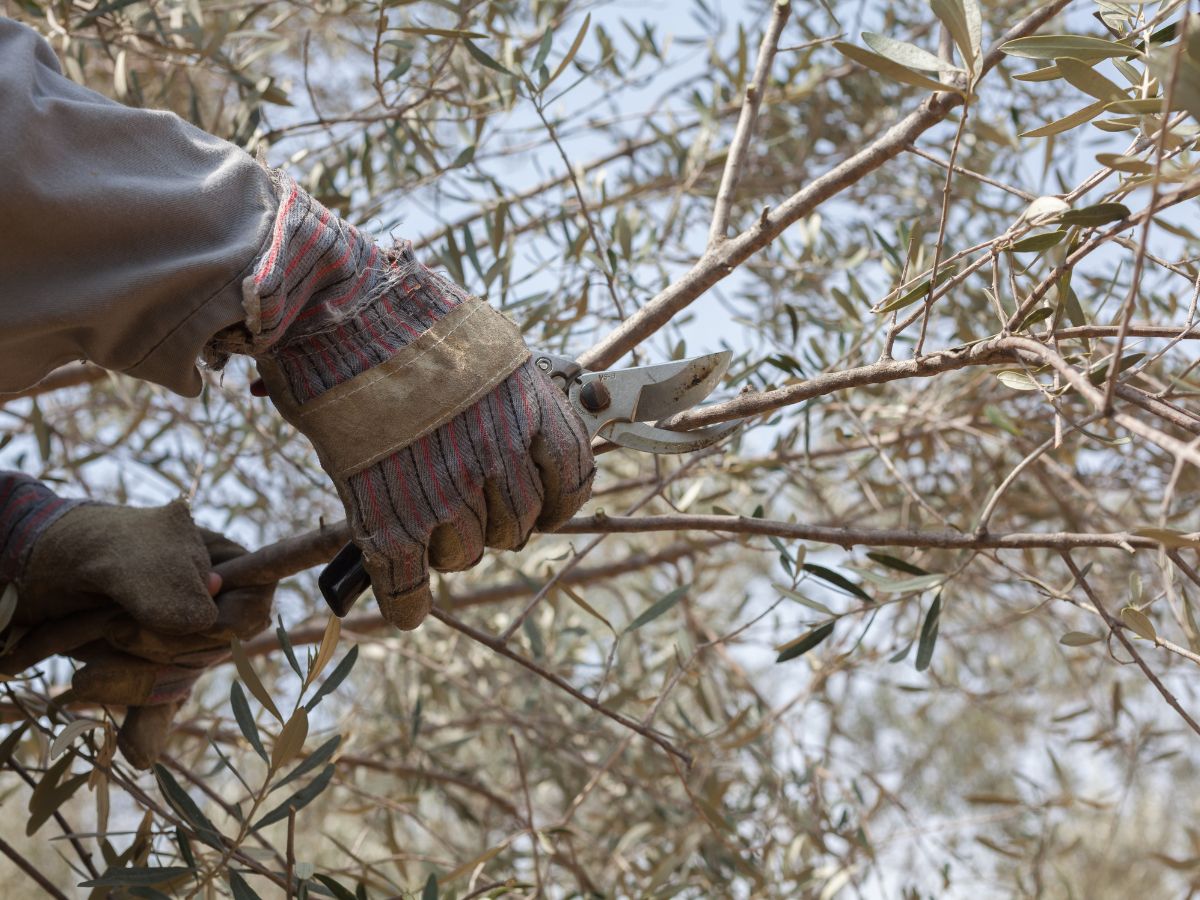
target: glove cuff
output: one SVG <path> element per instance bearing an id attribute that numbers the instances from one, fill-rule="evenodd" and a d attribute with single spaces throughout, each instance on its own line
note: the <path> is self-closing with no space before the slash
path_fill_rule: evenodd
<path id="1" fill-rule="evenodd" d="M 87 502 L 82 500 L 69 500 L 59 497 L 49 488 L 32 477 L 17 473 L 0 473 L 0 583 L 20 584 L 34 546 L 43 533 L 67 512 Z"/>
<path id="2" fill-rule="evenodd" d="M 287 376 L 290 392 L 297 402 L 305 402 L 389 359 L 469 298 L 465 292 L 416 261 L 410 243 L 404 241 L 388 251 L 321 205 L 280 169 L 270 173 L 278 202 L 271 238 L 243 285 L 244 324 L 219 334 L 208 346 L 210 360 L 218 365 L 234 352 L 277 361 Z"/>
<path id="3" fill-rule="evenodd" d="M 468 298 L 417 338 L 381 364 L 336 385 L 308 402 L 296 402 L 292 369 L 286 355 L 260 357 L 258 367 L 271 398 L 284 417 L 312 440 L 323 467 L 337 483 L 408 446 L 479 401 L 531 357 L 515 325 L 481 300 Z"/>

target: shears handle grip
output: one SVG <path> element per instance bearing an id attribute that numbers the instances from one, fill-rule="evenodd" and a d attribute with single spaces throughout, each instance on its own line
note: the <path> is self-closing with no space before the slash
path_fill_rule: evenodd
<path id="1" fill-rule="evenodd" d="M 364 566 L 362 552 L 354 543 L 347 543 L 322 571 L 318 579 L 318 585 L 322 595 L 332 612 L 339 617 L 344 617 L 353 606 L 358 597 L 371 586 L 370 578 Z"/>

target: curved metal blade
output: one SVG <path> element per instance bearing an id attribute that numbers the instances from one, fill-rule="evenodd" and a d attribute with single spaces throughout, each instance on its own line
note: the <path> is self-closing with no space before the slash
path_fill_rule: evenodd
<path id="1" fill-rule="evenodd" d="M 599 429 L 599 435 L 622 447 L 657 454 L 670 454 L 694 452 L 711 445 L 737 430 L 742 425 L 742 419 L 733 422 L 719 423 L 688 431 L 675 432 L 642 423 L 610 423 Z"/>
<path id="2" fill-rule="evenodd" d="M 613 374 L 618 377 L 636 372 L 646 380 L 638 396 L 630 420 L 638 422 L 653 422 L 692 408 L 707 398 L 717 386 L 727 370 L 732 356 L 731 351 L 722 351 L 671 363 L 630 370 L 622 370 Z"/>

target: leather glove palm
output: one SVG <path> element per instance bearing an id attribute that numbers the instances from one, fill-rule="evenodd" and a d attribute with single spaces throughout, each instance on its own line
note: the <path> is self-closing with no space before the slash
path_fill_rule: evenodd
<path id="1" fill-rule="evenodd" d="M 63 513 L 32 543 L 18 579 L 18 605 L 7 633 L 7 651 L 0 659 L 0 673 L 14 675 L 56 653 L 66 654 L 85 664 L 74 673 L 73 686 L 77 699 L 129 707 L 117 739 L 126 758 L 140 769 L 151 765 L 165 742 L 173 718 L 199 675 L 226 655 L 231 637 L 250 638 L 268 625 L 274 585 L 232 590 L 211 597 L 206 581 L 214 565 L 242 554 L 246 550 L 219 534 L 195 527 L 182 501 L 158 508 L 140 509 L 95 505 L 78 506 Z"/>

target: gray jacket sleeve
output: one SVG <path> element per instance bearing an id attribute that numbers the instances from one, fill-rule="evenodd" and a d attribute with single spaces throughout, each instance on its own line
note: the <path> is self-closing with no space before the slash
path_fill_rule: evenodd
<path id="1" fill-rule="evenodd" d="M 243 151 L 192 126 L 171 113 L 127 108 L 64 78 L 50 46 L 29 28 L 0 16 L 0 394 L 29 386 L 60 364 L 83 358 L 194 397 L 202 387 L 195 361 L 213 334 L 244 319 L 240 285 L 268 234 L 275 205 L 267 173 Z"/>

